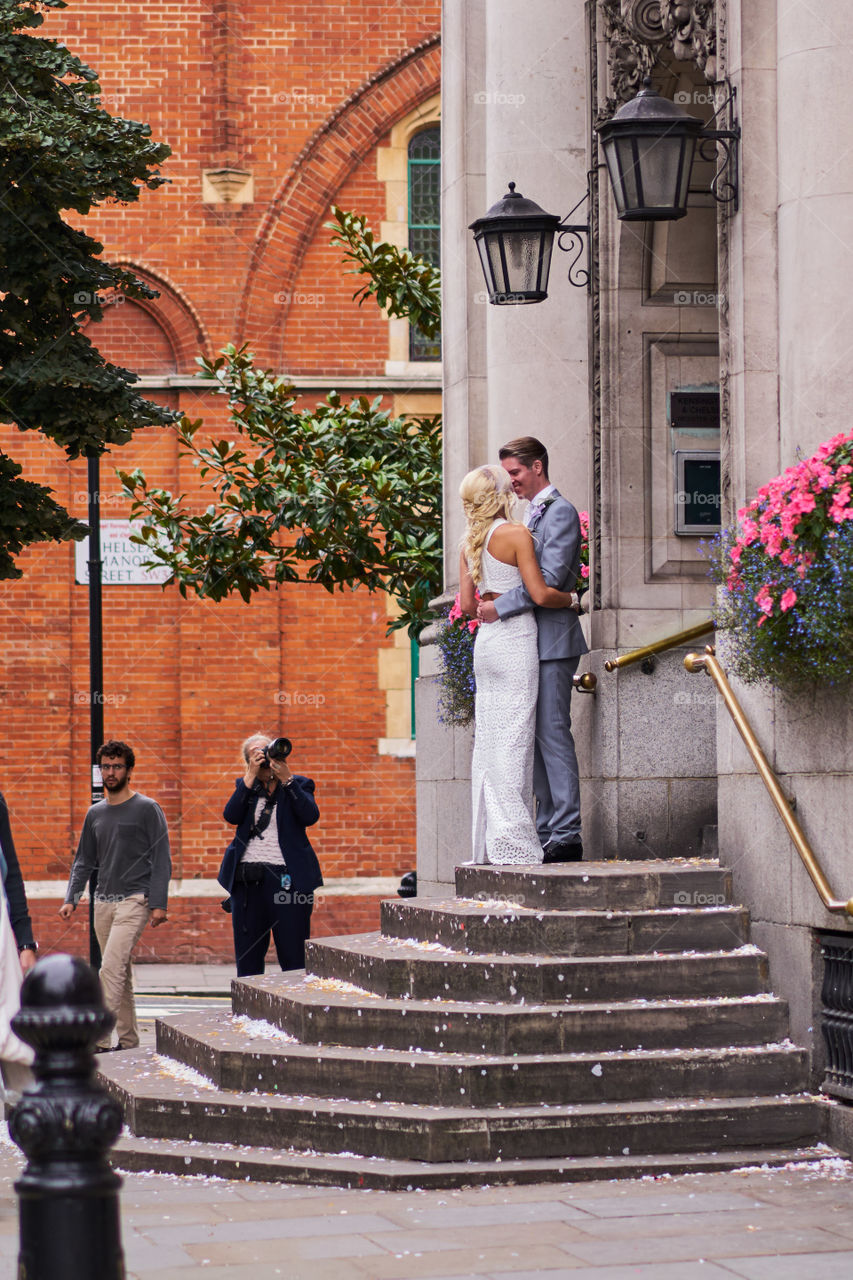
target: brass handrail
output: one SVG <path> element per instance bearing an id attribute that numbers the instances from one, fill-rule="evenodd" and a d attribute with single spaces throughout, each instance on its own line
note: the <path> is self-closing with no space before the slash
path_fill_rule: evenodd
<path id="1" fill-rule="evenodd" d="M 604 668 L 608 673 L 651 656 L 695 639 L 715 629 L 715 623 L 711 618 L 707 621 L 669 636 L 604 663 Z"/>
<path id="2" fill-rule="evenodd" d="M 795 816 L 742 708 L 739 703 L 715 654 L 714 646 L 708 644 L 703 655 L 694 653 L 688 654 L 684 660 L 685 669 L 692 674 L 702 670 L 711 677 L 757 769 L 811 879 L 825 907 L 831 912 L 845 912 L 853 917 L 853 897 L 845 902 L 835 897 L 817 858 Z"/>
<path id="3" fill-rule="evenodd" d="M 586 672 L 581 674 L 575 674 L 573 677 L 573 687 L 576 691 L 595 694 L 597 685 L 597 678 L 593 672 Z"/>

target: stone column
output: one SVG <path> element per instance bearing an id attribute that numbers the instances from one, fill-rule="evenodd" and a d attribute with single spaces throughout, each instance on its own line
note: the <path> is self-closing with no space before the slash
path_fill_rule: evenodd
<path id="1" fill-rule="evenodd" d="M 853 6 L 841 4 L 815 6 L 804 0 L 777 0 L 779 312 L 779 397 L 783 466 L 792 463 L 798 446 L 808 456 L 821 441 L 849 427 L 853 385 L 853 364 L 850 359 L 850 336 L 853 324 L 853 158 L 846 129 L 853 107 L 850 61 L 853 54 Z"/>
<path id="2" fill-rule="evenodd" d="M 496 458 L 499 445 L 517 434 L 539 435 L 551 451 L 553 480 L 578 506 L 587 506 L 587 295 L 566 283 L 567 258 L 555 249 L 549 300 L 534 307 L 491 308 L 469 225 L 504 193 L 510 180 L 549 211 L 566 215 L 586 189 L 588 117 L 585 89 L 586 43 L 584 6 L 567 6 L 560 0 L 533 0 L 523 9 L 509 0 L 445 0 L 443 8 L 442 185 L 444 488 L 445 583 L 451 600 L 458 583 L 458 546 L 463 526 L 457 488 L 463 475 L 476 464 Z M 436 650 L 428 631 L 422 638 L 420 678 L 417 687 L 418 888 L 421 895 L 447 892 L 455 865 L 470 857 L 470 730 L 447 729 L 437 723 Z M 576 221 L 586 221 L 586 208 L 577 211 Z"/>
<path id="3" fill-rule="evenodd" d="M 443 0 L 442 109 L 442 357 L 443 361 L 444 489 L 443 509 L 445 604 L 451 601 L 458 585 L 458 546 L 463 528 L 457 490 L 463 475 L 487 452 L 485 334 L 481 305 L 482 275 L 467 226 L 484 210 L 485 120 L 472 113 L 472 103 L 484 84 L 486 0 Z M 433 896 L 448 890 L 455 864 L 468 858 L 467 843 L 470 820 L 470 731 L 440 725 L 437 713 L 439 660 L 432 627 L 421 635 L 420 672 L 416 687 L 417 754 L 416 759 L 418 893 Z"/>
<path id="4" fill-rule="evenodd" d="M 444 459 L 444 518 L 445 580 L 448 587 L 458 584 L 458 545 L 463 528 L 457 490 L 462 478 L 488 452 L 484 309 L 482 303 L 483 277 L 468 225 L 486 209 L 485 175 L 485 116 L 472 108 L 485 82 L 485 36 L 488 13 L 485 0 L 444 0 L 442 32 L 442 331 Z"/>
<path id="5" fill-rule="evenodd" d="M 587 51 L 584 7 L 551 0 L 530 0 L 521 16 L 517 0 L 489 0 L 484 87 L 470 110 L 479 128 L 479 116 L 485 121 L 486 163 L 486 197 L 482 213 L 507 191 L 509 181 L 548 212 L 565 217 L 586 191 L 591 130 L 586 79 Z M 580 508 L 588 507 L 588 294 L 567 283 L 568 257 L 554 244 L 548 298 L 544 303 L 527 306 L 482 307 L 487 334 L 488 456 L 473 461 L 496 460 L 498 448 L 512 437 L 531 434 L 544 440 L 551 456 L 551 480 Z M 587 222 L 590 208 L 584 203 L 571 221 Z"/>

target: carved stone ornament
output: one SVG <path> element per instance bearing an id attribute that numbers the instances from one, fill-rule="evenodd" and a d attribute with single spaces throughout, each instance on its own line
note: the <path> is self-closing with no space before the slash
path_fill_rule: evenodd
<path id="1" fill-rule="evenodd" d="M 598 0 L 604 20 L 604 33 L 608 44 L 611 96 L 607 98 L 602 117 L 608 117 L 622 104 L 636 96 L 646 75 L 650 75 L 662 47 L 669 46 L 678 60 L 693 61 L 711 83 L 716 80 L 716 37 L 715 0 Z"/>
<path id="2" fill-rule="evenodd" d="M 676 58 L 686 61 L 693 61 L 709 82 L 713 83 L 717 80 L 716 62 L 717 42 L 715 0 L 659 0 L 660 13 L 664 32 Z"/>
<path id="3" fill-rule="evenodd" d="M 604 34 L 608 44 L 608 60 L 611 94 L 606 100 L 600 119 L 609 117 L 621 105 L 637 95 L 646 76 L 650 75 L 663 41 L 663 33 L 658 20 L 656 37 L 654 33 L 654 15 L 659 16 L 659 6 L 655 0 L 600 0 L 600 6 L 605 22 Z"/>
<path id="4" fill-rule="evenodd" d="M 664 37 L 664 31 L 662 26 L 661 5 L 660 0 L 619 0 L 623 20 L 629 25 L 638 39 L 651 43 L 660 42 Z"/>

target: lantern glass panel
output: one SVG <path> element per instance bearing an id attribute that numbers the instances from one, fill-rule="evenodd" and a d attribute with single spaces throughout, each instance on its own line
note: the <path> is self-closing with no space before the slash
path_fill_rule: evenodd
<path id="1" fill-rule="evenodd" d="M 478 248 L 484 272 L 492 294 L 519 302 L 539 300 L 546 290 L 554 230 L 503 229 L 499 231 L 487 231 L 478 240 Z"/>
<path id="2" fill-rule="evenodd" d="M 496 292 L 504 293 L 512 290 L 510 256 L 508 252 L 510 237 L 502 230 L 498 232 L 487 232 L 483 238 L 489 259 L 491 275 L 495 282 Z"/>
<path id="3" fill-rule="evenodd" d="M 613 137 L 604 144 L 604 151 L 612 188 L 616 199 L 618 216 L 622 217 L 628 208 L 637 208 L 640 204 L 635 154 L 632 139 Z"/>
<path id="4" fill-rule="evenodd" d="M 554 235 L 554 231 L 550 230 L 540 233 L 541 255 L 539 274 L 536 286 L 537 290 L 545 293 L 547 289 Z"/>
<path id="5" fill-rule="evenodd" d="M 682 183 L 684 168 L 682 153 L 689 141 L 685 136 L 655 136 L 637 139 L 638 162 L 642 181 L 642 203 L 645 208 L 678 208 L 684 203 L 678 199 Z"/>
<path id="6" fill-rule="evenodd" d="M 685 214 L 695 143 L 695 137 L 679 133 L 656 133 L 611 136 L 603 142 L 603 149 L 614 194 L 619 218 L 653 220 L 657 217 L 667 219 L 677 218 Z"/>
<path id="7" fill-rule="evenodd" d="M 541 235 L 539 231 L 530 232 L 514 232 L 505 236 L 505 241 L 509 274 L 510 291 L 524 293 L 538 290 Z"/>
<path id="8" fill-rule="evenodd" d="M 503 287 L 503 272 L 500 260 L 499 248 L 495 253 L 497 237 L 493 234 L 485 233 L 476 239 L 476 243 L 484 275 L 490 294 L 502 291 Z"/>
<path id="9" fill-rule="evenodd" d="M 696 143 L 696 138 L 688 135 L 683 142 L 682 168 L 679 177 L 679 186 L 676 194 L 678 206 L 686 209 Z"/>

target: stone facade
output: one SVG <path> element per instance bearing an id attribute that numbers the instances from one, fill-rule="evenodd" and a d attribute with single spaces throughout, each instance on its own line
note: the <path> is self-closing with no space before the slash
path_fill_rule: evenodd
<path id="1" fill-rule="evenodd" d="M 549 445 L 555 483 L 592 517 L 588 667 L 600 677 L 595 698 L 574 698 L 574 720 L 583 776 L 584 843 L 592 858 L 708 852 L 718 818 L 720 857 L 734 871 L 736 896 L 753 911 L 755 940 L 769 951 L 773 981 L 791 1003 L 794 1033 L 820 1060 L 818 943 L 820 930 L 849 928 L 843 917 L 824 910 L 710 681 L 683 673 L 684 647 L 658 658 L 652 672 L 635 665 L 606 675 L 605 660 L 707 619 L 714 601 L 697 535 L 677 532 L 679 454 L 721 454 L 721 519 L 729 522 L 761 484 L 849 424 L 852 249 L 844 228 L 853 225 L 853 167 L 834 126 L 845 114 L 853 16 L 838 5 L 816 17 L 806 4 L 759 0 L 648 4 L 638 0 L 604 0 L 568 10 L 554 0 L 534 0 L 521 18 L 517 7 L 444 0 L 445 37 L 462 56 L 444 60 L 445 135 L 463 141 L 445 178 L 444 236 L 460 265 L 446 288 L 447 588 L 453 591 L 460 520 L 455 494 L 459 477 L 523 427 Z M 740 122 L 739 205 L 715 202 L 710 187 L 724 152 L 705 149 L 694 169 L 688 216 L 672 223 L 619 223 L 593 126 L 635 94 L 645 73 L 662 94 L 721 129 Z M 765 687 L 738 691 L 839 899 L 853 893 L 846 850 L 853 807 L 850 718 L 844 701 L 823 690 L 806 704 L 786 701 Z M 509 178 L 547 210 L 565 214 L 582 193 L 590 170 L 591 298 L 567 286 L 563 257 L 555 248 L 548 301 L 537 307 L 476 308 L 469 293 L 482 286 L 468 224 L 501 195 Z M 464 745 L 444 734 L 433 745 L 441 766 L 419 759 L 419 798 L 436 813 L 442 791 L 465 775 L 456 758 Z M 436 888 L 447 879 L 450 853 L 434 835 L 452 824 L 442 816 L 421 825 L 432 845 L 419 844 L 419 862 Z M 679 392 L 719 392 L 719 423 L 679 422 L 673 408 Z M 454 845 L 467 849 L 467 813 L 460 795 Z"/>

